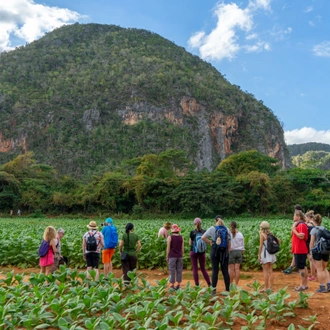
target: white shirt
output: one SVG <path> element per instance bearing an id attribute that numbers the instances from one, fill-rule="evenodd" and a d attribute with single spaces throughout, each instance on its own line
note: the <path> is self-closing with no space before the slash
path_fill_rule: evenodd
<path id="1" fill-rule="evenodd" d="M 231 236 L 231 251 L 234 250 L 245 250 L 244 245 L 244 238 L 242 234 L 243 233 L 237 232 L 234 238 L 231 232 L 230 234 Z"/>

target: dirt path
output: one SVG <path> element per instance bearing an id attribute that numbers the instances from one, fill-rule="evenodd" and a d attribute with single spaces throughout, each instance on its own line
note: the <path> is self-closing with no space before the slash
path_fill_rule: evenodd
<path id="1" fill-rule="evenodd" d="M 279 324 L 273 324 L 267 328 L 267 330 L 286 329 L 291 323 L 303 325 L 307 328 L 311 323 L 302 319 L 313 315 L 317 315 L 317 319 L 319 323 L 312 329 L 319 330 L 325 330 L 330 329 L 330 293 L 323 294 L 314 292 L 318 287 L 318 282 L 313 281 L 309 281 L 309 289 L 306 293 L 313 293 L 313 296 L 309 298 L 309 309 L 298 309 L 296 318 L 287 318 L 286 322 Z M 294 287 L 299 284 L 299 275 L 297 274 L 286 275 L 276 271 L 274 275 L 275 280 L 274 287 L 274 291 L 287 287 L 287 291 L 291 296 L 288 300 L 293 300 L 298 299 L 298 293 L 294 291 Z M 251 289 L 246 285 L 253 283 L 256 279 L 263 284 L 263 276 L 262 272 L 246 272 L 242 271 L 239 286 L 248 291 Z M 149 280 L 152 284 L 156 284 L 156 281 L 168 277 L 168 273 L 158 270 L 138 270 L 138 273 Z M 182 286 L 186 285 L 188 280 L 192 286 L 194 284 L 193 280 L 192 271 L 184 270 L 183 273 L 183 281 Z M 15 273 L 23 273 L 27 274 L 40 272 L 39 268 L 34 268 L 24 269 L 14 268 Z M 220 274 L 217 290 L 218 293 L 224 290 L 224 283 Z M 2 267 L 0 270 L 1 271 L 0 278 L 3 278 L 7 272 L 12 270 L 13 268 Z M 122 274 L 121 270 L 115 268 L 114 273 L 116 277 L 120 277 Z M 205 280 L 200 280 L 201 286 L 206 285 Z M 238 324 L 232 329 L 240 329 L 240 325 Z"/>

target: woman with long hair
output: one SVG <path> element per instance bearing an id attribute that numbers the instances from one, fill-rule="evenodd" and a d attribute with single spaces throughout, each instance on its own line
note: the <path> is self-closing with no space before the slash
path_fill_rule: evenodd
<path id="1" fill-rule="evenodd" d="M 321 231 L 325 229 L 322 225 L 322 218 L 320 214 L 315 215 L 313 220 L 316 226 L 312 229 L 311 233 L 310 248 L 317 272 L 317 276 L 320 286 L 315 292 L 321 293 L 325 293 L 330 291 L 330 280 L 329 273 L 327 269 L 327 265 L 329 260 L 329 254 L 322 254 L 313 250 L 317 245 L 321 237 Z"/>
<path id="2" fill-rule="evenodd" d="M 42 258 L 41 256 L 39 262 L 41 269 L 41 273 L 42 273 L 48 276 L 51 272 L 54 264 L 54 255 L 56 252 L 56 240 L 55 242 L 56 236 L 56 230 L 53 226 L 48 226 L 45 230 L 43 236 L 43 240 L 47 242 L 48 242 L 49 245 L 47 253 Z"/>
<path id="3" fill-rule="evenodd" d="M 315 229 L 314 221 L 313 223 L 314 216 L 314 212 L 312 209 L 305 214 L 306 219 L 306 223 L 308 227 L 308 238 L 306 243 L 309 250 L 309 252 L 307 256 L 309 261 L 310 267 L 310 275 L 308 278 L 309 281 L 315 281 L 316 279 L 316 269 L 314 260 L 311 255 L 309 247 L 310 247 L 311 236 L 311 232 L 314 227 Z"/>
<path id="4" fill-rule="evenodd" d="M 198 265 L 199 262 L 200 269 L 206 282 L 209 287 L 211 286 L 211 282 L 205 266 L 206 266 L 206 243 L 201 239 L 206 230 L 202 229 L 202 220 L 199 218 L 195 218 L 194 221 L 195 230 L 191 231 L 189 240 L 190 250 L 190 258 L 192 263 L 192 267 L 194 280 L 196 286 L 199 286 Z"/>
<path id="5" fill-rule="evenodd" d="M 119 250 L 121 255 L 121 259 L 123 275 L 125 282 L 130 282 L 130 278 L 128 276 L 128 272 L 136 269 L 137 261 L 137 255 L 141 249 L 142 246 L 137 234 L 134 233 L 134 225 L 128 222 L 125 228 L 125 232 L 122 237 L 119 243 Z"/>
<path id="6" fill-rule="evenodd" d="M 239 280 L 240 276 L 240 267 L 243 262 L 243 254 L 245 249 L 244 246 L 244 238 L 242 234 L 242 233 L 237 230 L 237 224 L 234 220 L 230 223 L 231 243 L 231 249 L 229 255 L 229 267 L 230 283 L 234 282 L 235 280 L 235 284 L 238 285 Z"/>
<path id="7" fill-rule="evenodd" d="M 268 234 L 271 234 L 270 229 L 270 225 L 267 221 L 262 221 L 260 225 L 260 230 L 259 234 L 260 240 L 258 255 L 258 259 L 262 266 L 264 279 L 264 289 L 261 291 L 265 291 L 269 289 L 272 290 L 274 280 L 273 271 L 273 265 L 276 261 L 276 255 L 274 254 L 270 254 L 267 250 L 266 246 L 267 242 L 267 238 Z"/>

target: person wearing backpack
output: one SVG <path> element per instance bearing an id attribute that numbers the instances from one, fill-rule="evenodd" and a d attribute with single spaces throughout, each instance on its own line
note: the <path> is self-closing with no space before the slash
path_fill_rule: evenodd
<path id="1" fill-rule="evenodd" d="M 104 245 L 104 239 L 102 233 L 97 230 L 98 229 L 97 225 L 95 221 L 91 221 L 86 227 L 90 230 L 83 235 L 82 249 L 83 255 L 86 261 L 87 265 L 87 275 L 89 278 L 89 270 L 96 269 L 96 275 L 95 279 L 98 280 L 99 274 L 98 270 L 100 258 L 100 254 L 101 250 Z"/>
<path id="2" fill-rule="evenodd" d="M 57 231 L 57 235 L 55 240 L 56 246 L 56 250 L 54 258 L 54 264 L 52 268 L 52 272 L 54 272 L 59 268 L 60 260 L 64 258 L 62 257 L 61 252 L 61 240 L 63 237 L 65 233 L 64 229 L 60 228 Z"/>
<path id="3" fill-rule="evenodd" d="M 243 262 L 243 254 L 245 249 L 244 246 L 244 237 L 241 232 L 240 233 L 237 229 L 237 223 L 233 220 L 230 225 L 231 243 L 231 249 L 229 255 L 229 267 L 230 283 L 234 282 L 235 280 L 235 284 L 238 285 L 239 280 L 240 276 L 240 267 Z"/>
<path id="4" fill-rule="evenodd" d="M 40 257 L 39 263 L 41 268 L 41 273 L 45 274 L 47 276 L 51 273 L 54 263 L 54 256 L 56 252 L 56 241 L 55 243 L 56 235 L 56 230 L 53 226 L 48 226 L 45 230 L 43 236 L 43 240 L 38 253 Z"/>
<path id="5" fill-rule="evenodd" d="M 231 238 L 229 229 L 225 225 L 221 215 L 217 215 L 215 219 L 215 226 L 208 228 L 206 232 L 203 234 L 202 238 L 207 244 L 211 245 L 211 249 L 210 256 L 212 267 L 212 295 L 216 295 L 216 290 L 218 279 L 219 267 L 221 264 L 221 269 L 224 280 L 226 292 L 230 290 L 230 279 L 228 269 L 229 256 L 229 252 L 231 248 Z"/>
<path id="6" fill-rule="evenodd" d="M 121 255 L 121 259 L 123 275 L 125 283 L 127 284 L 132 280 L 128 276 L 128 272 L 136 269 L 137 263 L 137 255 L 142 247 L 141 243 L 138 236 L 134 231 L 134 225 L 131 223 L 127 223 L 125 228 L 125 232 L 122 237 L 119 243 L 119 250 Z"/>
<path id="7" fill-rule="evenodd" d="M 110 271 L 111 273 L 112 271 L 112 258 L 114 254 L 116 246 L 117 246 L 118 242 L 118 236 L 117 229 L 113 224 L 113 219 L 111 218 L 107 218 L 102 229 L 102 233 L 104 238 L 104 248 L 102 252 L 102 261 L 104 265 L 104 276 L 107 277 Z"/>
<path id="8" fill-rule="evenodd" d="M 194 280 L 196 286 L 199 286 L 198 265 L 199 261 L 200 269 L 206 282 L 209 287 L 211 286 L 211 282 L 209 276 L 205 267 L 206 265 L 206 243 L 201 239 L 206 230 L 202 229 L 202 220 L 199 218 L 195 218 L 194 221 L 195 230 L 191 231 L 189 240 L 190 250 L 190 258 L 192 263 L 192 267 Z"/>
<path id="9" fill-rule="evenodd" d="M 292 226 L 292 252 L 294 255 L 295 260 L 295 264 L 300 274 L 300 285 L 294 288 L 296 292 L 304 291 L 308 289 L 308 273 L 306 265 L 308 250 L 306 243 L 308 239 L 308 228 L 305 220 L 305 216 L 302 211 L 296 210 L 293 218 L 294 222 Z"/>
<path id="10" fill-rule="evenodd" d="M 315 292 L 321 293 L 325 293 L 330 291 L 330 280 L 329 273 L 327 269 L 327 265 L 329 260 L 329 254 L 325 254 L 321 252 L 317 251 L 317 246 L 322 236 L 322 231 L 326 229 L 322 225 L 322 218 L 320 214 L 315 215 L 313 220 L 316 226 L 312 229 L 311 234 L 310 248 L 311 252 L 316 268 L 317 272 L 317 276 L 320 286 Z"/>
<path id="11" fill-rule="evenodd" d="M 308 227 L 308 238 L 306 242 L 309 252 L 308 254 L 308 258 L 310 266 L 310 270 L 311 274 L 308 278 L 309 281 L 315 281 L 316 279 L 316 269 L 314 260 L 310 252 L 310 248 L 311 234 L 312 229 L 315 228 L 314 221 L 313 223 L 314 216 L 314 212 L 312 209 L 305 214 L 306 219 L 306 223 Z"/>
<path id="12" fill-rule="evenodd" d="M 260 291 L 272 290 L 274 280 L 273 273 L 273 265 L 276 261 L 276 255 L 272 254 L 268 251 L 267 244 L 268 236 L 271 234 L 270 229 L 270 224 L 266 221 L 262 221 L 260 225 L 260 241 L 258 255 L 258 260 L 262 265 L 264 281 L 264 289 Z"/>

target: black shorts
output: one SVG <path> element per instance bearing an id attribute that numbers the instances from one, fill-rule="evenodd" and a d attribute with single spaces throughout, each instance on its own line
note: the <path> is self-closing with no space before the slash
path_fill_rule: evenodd
<path id="1" fill-rule="evenodd" d="M 330 261 L 329 260 L 329 256 L 328 254 L 324 254 L 318 253 L 313 252 L 312 254 L 312 258 L 317 261 L 321 261 L 322 260 L 326 262 Z"/>
<path id="2" fill-rule="evenodd" d="M 88 252 L 87 254 L 86 252 L 86 257 L 87 267 L 98 268 L 100 259 L 100 253 L 94 252 Z"/>
<path id="3" fill-rule="evenodd" d="M 294 254 L 295 264 L 296 264 L 296 268 L 300 270 L 304 269 L 306 266 L 307 254 Z"/>

